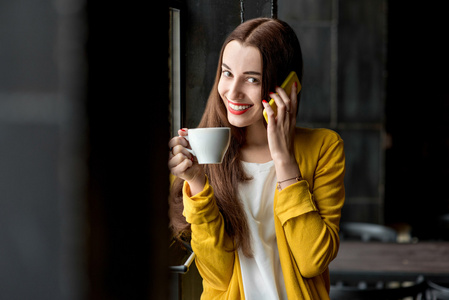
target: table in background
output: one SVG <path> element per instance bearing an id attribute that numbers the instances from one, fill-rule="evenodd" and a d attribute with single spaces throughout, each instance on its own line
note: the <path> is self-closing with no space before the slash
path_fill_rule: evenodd
<path id="1" fill-rule="evenodd" d="M 381 280 L 385 280 L 414 281 L 420 275 L 424 275 L 426 279 L 439 282 L 449 282 L 449 242 L 422 242 L 406 244 L 402 243 L 355 242 L 343 241 L 342 240 L 337 258 L 329 265 L 331 281 L 337 280 L 358 280 L 362 275 L 364 279 Z"/>

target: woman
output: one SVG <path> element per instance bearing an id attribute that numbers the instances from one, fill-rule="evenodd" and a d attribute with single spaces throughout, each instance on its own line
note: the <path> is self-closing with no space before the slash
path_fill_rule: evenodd
<path id="1" fill-rule="evenodd" d="M 179 129 L 179 136 L 169 140 L 171 150 L 169 164 L 170 172 L 177 177 L 172 186 L 170 205 L 171 226 L 176 236 L 182 239 L 191 239 L 191 245 L 196 255 L 196 265 L 203 279 L 203 299 L 329 299 L 329 281 L 328 265 L 337 255 L 339 244 L 338 231 L 344 196 L 343 180 L 345 167 L 343 142 L 336 132 L 325 129 L 295 128 L 300 95 L 293 85 L 290 98 L 279 86 L 291 70 L 295 71 L 302 80 L 302 56 L 298 39 L 288 24 L 279 20 L 260 18 L 241 23 L 227 38 L 221 51 L 215 82 L 199 127 L 230 127 L 232 136 L 230 146 L 221 165 L 198 165 L 186 148 L 190 147 L 184 136 L 188 135 L 188 129 Z M 274 99 L 278 107 L 277 117 L 265 99 Z M 265 107 L 268 115 L 268 125 L 264 120 L 262 112 Z"/>

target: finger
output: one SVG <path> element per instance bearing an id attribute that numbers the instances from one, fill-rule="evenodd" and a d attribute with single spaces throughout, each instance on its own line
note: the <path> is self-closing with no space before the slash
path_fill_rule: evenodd
<path id="1" fill-rule="evenodd" d="M 178 130 L 178 135 L 181 136 L 187 136 L 188 134 L 188 130 L 187 128 L 183 128 Z"/>
<path id="2" fill-rule="evenodd" d="M 175 155 L 177 156 L 171 155 L 171 157 L 168 162 L 168 166 L 170 170 L 180 164 L 184 159 L 181 155 Z"/>
<path id="3" fill-rule="evenodd" d="M 297 93 L 297 84 L 298 83 L 294 82 L 291 87 L 291 96 L 294 95 L 298 94 Z"/>
<path id="4" fill-rule="evenodd" d="M 290 106 L 291 100 L 286 91 L 282 88 L 278 86 L 277 88 L 276 86 L 276 91 L 280 97 L 287 107 L 288 109 Z"/>
<path id="5" fill-rule="evenodd" d="M 276 91 L 284 103 L 287 111 L 290 111 L 291 105 L 291 99 L 283 88 L 277 86 Z"/>
<path id="6" fill-rule="evenodd" d="M 184 154 L 181 153 L 174 156 L 170 160 L 169 159 L 168 166 L 173 175 L 178 175 L 184 173 L 188 168 L 192 166 L 193 163 L 191 159 L 184 155 Z"/>
<path id="7" fill-rule="evenodd" d="M 180 145 L 184 147 L 188 147 L 189 145 L 188 141 L 184 138 L 180 136 L 176 136 L 178 137 L 174 137 L 170 140 L 168 145 L 170 149 L 173 149 L 175 146 Z"/>
<path id="8" fill-rule="evenodd" d="M 267 101 L 263 99 L 262 104 L 264 106 L 265 110 L 267 113 L 268 121 L 268 125 L 266 126 L 270 127 L 275 124 L 275 116 L 276 118 L 274 111 Z"/>
<path id="9" fill-rule="evenodd" d="M 173 156 L 172 157 L 168 162 L 168 167 L 171 169 L 182 163 L 185 160 L 191 160 L 188 157 L 181 153 L 178 154 Z"/>
<path id="10" fill-rule="evenodd" d="M 171 173 L 177 177 L 187 180 L 189 176 L 187 174 L 188 170 L 192 167 L 193 163 L 189 160 L 185 160 L 173 168 L 170 169 Z"/>
<path id="11" fill-rule="evenodd" d="M 281 96 L 275 93 L 270 93 L 270 97 L 275 101 L 277 108 L 277 119 L 280 120 L 284 120 L 286 112 L 286 107 L 285 103 L 282 99 Z"/>
<path id="12" fill-rule="evenodd" d="M 190 159 L 192 159 L 193 155 L 183 146 L 182 145 L 178 145 L 174 147 L 173 148 L 171 152 L 173 156 L 175 156 L 179 154 L 182 154 Z"/>
<path id="13" fill-rule="evenodd" d="M 298 100 L 297 93 L 297 88 L 298 90 L 297 84 L 295 81 L 293 85 L 292 83 L 291 94 L 290 98 L 291 100 L 291 110 L 294 116 L 296 117 L 297 110 L 298 104 L 297 98 Z"/>

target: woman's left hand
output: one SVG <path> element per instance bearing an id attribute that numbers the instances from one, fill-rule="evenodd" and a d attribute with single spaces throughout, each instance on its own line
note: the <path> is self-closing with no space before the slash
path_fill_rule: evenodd
<path id="1" fill-rule="evenodd" d="M 268 120 L 267 132 L 269 148 L 270 148 L 271 155 L 274 161 L 280 160 L 284 161 L 287 160 L 291 161 L 294 156 L 293 145 L 296 124 L 297 98 L 297 87 L 293 84 L 290 98 L 282 88 L 278 87 L 276 89 L 277 94 L 275 93 L 270 93 L 270 97 L 274 99 L 277 106 L 277 116 L 274 115 L 274 111 L 267 102 L 262 102 L 267 112 Z"/>
<path id="2" fill-rule="evenodd" d="M 271 93 L 270 96 L 275 100 L 277 107 L 277 116 L 274 115 L 274 111 L 267 102 L 262 102 L 267 112 L 268 120 L 267 131 L 268 143 L 272 159 L 274 161 L 278 183 L 278 189 L 280 190 L 296 182 L 301 176 L 301 172 L 295 158 L 294 149 L 294 142 L 296 122 L 297 100 L 296 85 L 293 85 L 290 98 L 282 88 L 278 87 L 276 89 L 277 94 Z"/>

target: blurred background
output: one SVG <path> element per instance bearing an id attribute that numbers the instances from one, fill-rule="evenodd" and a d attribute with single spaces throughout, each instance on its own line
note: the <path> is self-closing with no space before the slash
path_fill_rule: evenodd
<path id="1" fill-rule="evenodd" d="M 445 40 L 447 24 L 442 3 L 421 6 L 384 0 L 251 0 L 227 2 L 190 0 L 142 5 L 111 1 L 61 0 L 3 0 L 0 5 L 0 299 L 165 299 L 168 295 L 166 246 L 169 240 L 166 199 L 168 194 L 167 143 L 172 131 L 182 126 L 194 127 L 198 124 L 214 79 L 220 49 L 225 36 L 245 19 L 276 16 L 289 23 L 295 30 L 302 46 L 304 62 L 303 89 L 298 126 L 330 128 L 339 132 L 345 141 L 347 165 L 346 184 L 347 197 L 341 221 L 367 222 L 406 229 L 409 235 L 421 240 L 436 240 L 444 238 L 436 228 L 440 216 L 449 213 L 449 200 L 445 188 L 449 180 L 449 139 L 448 46 Z"/>
<path id="2" fill-rule="evenodd" d="M 167 199 L 168 195 L 167 144 L 170 135 L 168 117 L 168 9 L 166 3 L 154 3 L 150 12 L 147 5 L 114 1 L 50 0 L 6 0 L 0 2 L 0 299 L 166 299 L 168 273 L 166 251 L 168 240 Z M 162 20 L 155 22 L 154 15 L 162 15 Z"/>

